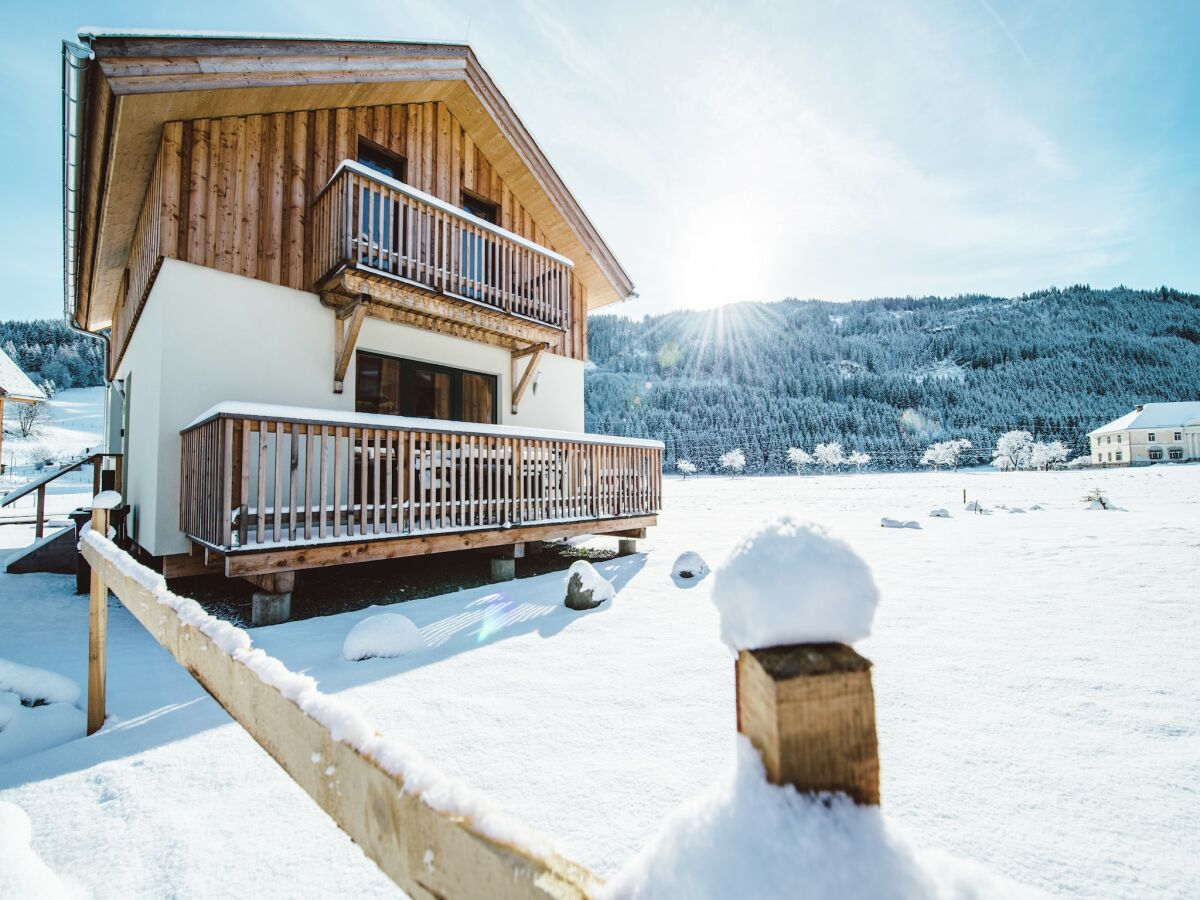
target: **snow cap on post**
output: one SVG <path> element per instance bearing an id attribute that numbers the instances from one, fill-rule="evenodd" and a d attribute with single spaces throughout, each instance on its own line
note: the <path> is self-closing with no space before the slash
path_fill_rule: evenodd
<path id="1" fill-rule="evenodd" d="M 122 497 L 119 492 L 111 490 L 107 490 L 99 493 L 92 499 L 91 509 L 116 509 L 121 505 Z"/>
<path id="2" fill-rule="evenodd" d="M 832 642 L 848 644 L 869 636 L 879 594 L 868 565 L 851 547 L 821 526 L 784 516 L 764 524 L 744 537 L 716 573 L 712 595 L 721 617 L 721 637 L 735 652 L 787 645 Z"/>

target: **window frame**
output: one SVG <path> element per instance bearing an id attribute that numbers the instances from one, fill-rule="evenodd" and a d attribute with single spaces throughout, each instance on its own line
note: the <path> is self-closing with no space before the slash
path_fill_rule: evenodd
<path id="1" fill-rule="evenodd" d="M 1149 443 L 1156 443 L 1156 432 L 1148 432 L 1147 437 Z"/>
<path id="2" fill-rule="evenodd" d="M 470 190 L 461 188 L 460 207 L 464 211 L 493 225 L 500 227 L 500 205 Z M 481 215 L 475 210 L 468 207 L 472 205 L 488 211 L 490 215 Z"/>
<path id="3" fill-rule="evenodd" d="M 407 157 L 360 135 L 357 141 L 355 161 L 365 166 L 377 174 L 394 179 L 403 183 L 407 184 Z M 381 171 L 369 162 L 362 159 L 364 155 L 369 156 L 374 155 L 399 164 L 399 174 L 391 174 Z"/>
<path id="4" fill-rule="evenodd" d="M 447 421 L 468 424 L 499 424 L 500 380 L 498 374 L 448 366 L 442 364 L 359 348 L 356 352 L 355 389 L 355 411 L 389 415 L 360 407 L 362 356 L 366 356 L 397 361 L 400 367 L 399 384 L 400 395 L 397 399 L 397 417 L 422 418 L 432 421 Z M 416 415 L 412 410 L 413 394 L 413 370 L 421 370 L 448 375 L 450 379 L 449 418 L 443 420 Z M 493 387 L 491 417 L 491 422 L 473 422 L 462 418 L 464 411 L 463 378 L 466 374 L 491 379 Z"/>

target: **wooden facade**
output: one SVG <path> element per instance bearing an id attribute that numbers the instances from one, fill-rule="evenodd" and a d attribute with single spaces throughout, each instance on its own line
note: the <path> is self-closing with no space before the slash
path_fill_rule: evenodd
<path id="1" fill-rule="evenodd" d="M 301 290 L 314 291 L 310 278 L 313 237 L 311 233 L 312 206 L 343 160 L 356 158 L 360 139 L 405 159 L 405 183 L 458 208 L 464 192 L 496 205 L 498 227 L 554 251 L 541 225 L 535 221 L 444 102 L 431 102 L 323 109 L 165 122 L 161 141 L 131 245 L 129 262 L 114 317 L 114 374 L 162 259 L 176 259 Z M 548 342 L 550 352 L 585 360 L 587 296 L 579 281 L 571 281 L 568 319 Z"/>

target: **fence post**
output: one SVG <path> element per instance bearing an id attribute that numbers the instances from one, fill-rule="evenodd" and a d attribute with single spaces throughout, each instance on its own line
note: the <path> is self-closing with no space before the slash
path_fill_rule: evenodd
<path id="1" fill-rule="evenodd" d="M 45 504 L 46 488 L 44 484 L 38 487 L 36 497 L 36 512 L 35 539 L 41 539 L 44 535 Z"/>
<path id="2" fill-rule="evenodd" d="M 749 738 L 762 756 L 768 780 L 776 784 L 791 784 L 803 792 L 843 792 L 860 805 L 879 805 L 879 767 L 870 661 L 842 643 L 820 643 L 740 651 L 736 665 L 737 728 Z"/>
<path id="3" fill-rule="evenodd" d="M 105 715 L 107 611 L 108 586 L 105 580 L 102 566 L 92 565 L 90 580 L 87 728 L 87 735 L 95 733 L 103 726 Z M 107 536 L 109 524 L 109 509 L 94 507 L 92 511 L 91 528 L 98 534 Z"/>

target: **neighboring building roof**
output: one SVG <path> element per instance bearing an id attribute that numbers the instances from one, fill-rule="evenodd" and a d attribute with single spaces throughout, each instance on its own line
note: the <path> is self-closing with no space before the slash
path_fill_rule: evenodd
<path id="1" fill-rule="evenodd" d="M 1089 433 L 1091 435 L 1136 429 L 1180 427 L 1191 425 L 1200 425 L 1200 401 L 1188 401 L 1186 402 L 1165 402 L 1144 404 L 1127 414 Z"/>
<path id="2" fill-rule="evenodd" d="M 40 401 L 46 399 L 46 395 L 4 351 L 0 348 L 0 399 L 9 399 L 23 401 Z"/>

